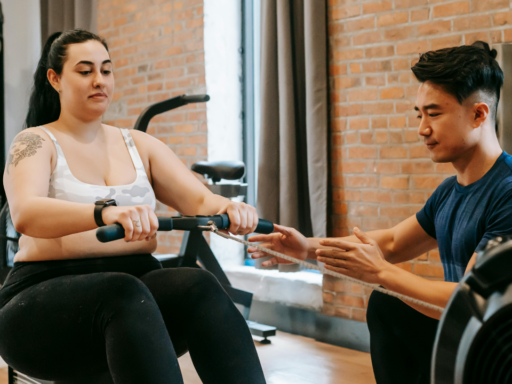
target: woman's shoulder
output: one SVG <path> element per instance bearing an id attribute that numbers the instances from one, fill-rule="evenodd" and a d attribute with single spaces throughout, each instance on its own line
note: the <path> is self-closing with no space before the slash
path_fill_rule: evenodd
<path id="1" fill-rule="evenodd" d="M 119 132 L 120 130 L 129 132 L 128 133 L 134 140 L 137 145 L 140 140 L 141 144 L 145 143 L 154 139 L 153 137 L 144 132 L 128 128 L 121 128 L 106 124 L 102 124 L 104 128 L 110 132 Z"/>
<path id="2" fill-rule="evenodd" d="M 25 128 L 14 137 L 12 144 L 20 143 L 41 148 L 46 148 L 53 149 L 54 145 L 52 144 L 53 138 L 51 135 L 40 126 Z"/>

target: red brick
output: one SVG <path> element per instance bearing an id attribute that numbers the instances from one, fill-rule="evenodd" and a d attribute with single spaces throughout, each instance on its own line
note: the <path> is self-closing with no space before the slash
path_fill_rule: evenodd
<path id="1" fill-rule="evenodd" d="M 347 73 L 347 65 L 343 64 L 338 64 L 340 65 L 330 65 L 330 71 L 329 71 L 331 76 L 335 76 L 342 75 Z"/>
<path id="2" fill-rule="evenodd" d="M 371 31 L 369 32 L 365 32 L 355 36 L 353 36 L 353 45 L 357 46 L 358 45 L 366 45 L 371 44 L 378 43 L 382 41 L 382 35 L 380 31 Z"/>
<path id="3" fill-rule="evenodd" d="M 374 168 L 375 172 L 382 174 L 383 173 L 391 173 L 395 174 L 400 173 L 400 163 L 399 163 L 395 161 L 384 161 L 386 162 L 379 161 Z"/>
<path id="4" fill-rule="evenodd" d="M 411 179 L 413 179 L 413 184 L 415 188 L 420 189 L 434 189 L 438 187 L 439 185 L 444 179 L 443 177 L 425 176 L 415 176 Z"/>
<path id="5" fill-rule="evenodd" d="M 352 147 L 350 148 L 349 149 L 349 158 L 354 159 L 367 159 L 376 158 L 377 154 L 377 148 L 367 147 Z"/>
<path id="6" fill-rule="evenodd" d="M 478 32 L 465 34 L 465 45 L 469 45 L 477 41 L 484 41 L 490 43 L 490 36 L 489 32 L 483 31 Z"/>
<path id="7" fill-rule="evenodd" d="M 387 28 L 384 32 L 384 37 L 385 41 L 406 40 L 410 38 L 411 36 L 415 36 L 416 34 L 416 27 L 408 26 L 402 26 L 398 28 L 388 29 Z"/>
<path id="8" fill-rule="evenodd" d="M 448 17 L 468 13 L 469 11 L 469 1 L 459 1 L 451 3 L 435 6 L 433 8 L 433 17 L 435 18 Z"/>
<path id="9" fill-rule="evenodd" d="M 350 102 L 357 101 L 368 101 L 377 100 L 378 98 L 378 90 L 376 89 L 361 89 L 359 90 L 351 90 L 349 93 L 349 100 Z"/>
<path id="10" fill-rule="evenodd" d="M 369 76 L 365 77 L 365 81 L 366 85 L 371 86 L 382 86 L 386 84 L 386 79 L 384 75 L 379 75 L 375 76 Z"/>
<path id="11" fill-rule="evenodd" d="M 405 116 L 391 116 L 389 119 L 389 127 L 392 128 L 404 128 L 406 125 L 406 120 Z M 401 133 L 400 136 L 400 141 L 394 141 L 392 136 L 392 142 L 403 142 Z"/>
<path id="12" fill-rule="evenodd" d="M 400 147 L 381 147 L 380 152 L 380 158 L 384 159 L 391 158 L 407 158 L 408 156 L 408 152 L 406 148 Z"/>
<path id="13" fill-rule="evenodd" d="M 364 308 L 365 306 L 363 297 L 359 296 L 355 296 L 344 294 L 337 294 L 335 298 L 334 303 L 336 305 L 342 305 L 351 307 Z"/>
<path id="14" fill-rule="evenodd" d="M 403 55 L 415 53 L 423 53 L 428 51 L 429 50 L 429 46 L 428 41 L 424 40 L 417 40 L 419 41 L 406 42 L 397 44 L 396 49 L 397 55 Z"/>
<path id="15" fill-rule="evenodd" d="M 334 53 L 334 56 L 337 61 L 342 61 L 351 60 L 362 59 L 364 56 L 364 51 L 361 49 L 350 49 L 352 50 L 347 50 L 339 51 Z"/>
<path id="16" fill-rule="evenodd" d="M 350 287 L 350 283 L 344 280 L 339 279 L 329 275 L 324 275 L 323 282 L 323 290 L 334 292 L 349 292 Z"/>
<path id="17" fill-rule="evenodd" d="M 380 144 L 385 143 L 388 141 L 388 133 L 384 131 L 380 131 L 375 133 L 374 138 L 376 144 Z"/>
<path id="18" fill-rule="evenodd" d="M 428 8 L 423 9 L 415 10 L 411 11 L 410 21 L 412 22 L 419 21 L 423 21 L 428 19 L 429 17 L 430 9 Z"/>
<path id="19" fill-rule="evenodd" d="M 354 20 L 350 20 L 346 21 L 344 25 L 347 32 L 351 32 L 358 31 L 366 29 L 373 29 L 375 26 L 375 16 L 372 16 L 368 17 L 364 17 L 360 19 Z"/>
<path id="20" fill-rule="evenodd" d="M 390 99 L 398 99 L 403 98 L 404 94 L 404 89 L 400 87 L 394 87 L 392 88 L 388 88 L 381 90 L 380 96 L 381 100 Z"/>
<path id="21" fill-rule="evenodd" d="M 393 44 L 388 46 L 381 46 L 373 47 L 365 49 L 365 57 L 368 58 L 374 58 L 389 57 L 394 55 L 394 48 Z"/>
<path id="22" fill-rule="evenodd" d="M 372 188 L 377 187 L 378 183 L 377 184 L 377 179 L 376 177 L 364 176 L 349 176 L 351 177 L 347 177 L 347 185 L 348 187 L 357 188 Z"/>
<path id="23" fill-rule="evenodd" d="M 368 114 L 377 114 L 379 115 L 384 114 L 393 113 L 393 103 L 389 102 L 381 102 L 379 103 L 365 103 L 363 106 L 363 113 Z"/>
<path id="24" fill-rule="evenodd" d="M 361 81 L 360 78 L 350 77 L 338 77 L 340 78 L 335 78 L 334 83 L 334 89 L 343 89 L 357 87 L 361 85 Z"/>
<path id="25" fill-rule="evenodd" d="M 377 128 L 387 128 L 388 124 L 387 123 L 387 118 L 385 117 L 372 117 L 371 120 L 371 124 L 372 128 L 376 129 Z"/>
<path id="26" fill-rule="evenodd" d="M 373 205 L 369 205 L 365 203 L 364 204 L 358 203 L 360 204 L 354 204 L 354 203 L 349 206 L 349 212 L 348 210 L 349 215 L 362 217 L 367 216 L 374 217 L 378 215 L 378 206 Z"/>
<path id="27" fill-rule="evenodd" d="M 472 11 L 475 12 L 485 12 L 494 9 L 508 9 L 509 7 L 509 0 L 486 0 L 484 1 L 472 1 Z"/>
<path id="28" fill-rule="evenodd" d="M 476 25 L 478 25 L 478 29 L 482 28 L 489 28 L 491 25 L 491 15 L 476 15 L 474 16 L 462 17 L 453 19 L 453 31 L 462 31 L 474 29 Z M 480 3 L 485 4 L 485 1 Z"/>
<path id="29" fill-rule="evenodd" d="M 388 0 L 384 0 L 386 1 L 382 1 L 367 3 L 363 4 L 363 14 L 373 14 L 384 11 L 391 10 L 392 8 L 392 1 Z"/>
<path id="30" fill-rule="evenodd" d="M 344 6 L 337 7 L 333 9 L 332 10 L 332 19 L 336 20 L 341 19 L 343 19 L 353 17 L 358 15 L 361 13 L 361 9 L 359 5 L 346 5 Z"/>
<path id="31" fill-rule="evenodd" d="M 391 13 L 379 15 L 377 18 L 377 25 L 378 27 L 382 27 L 401 24 L 406 23 L 408 20 L 408 12 L 394 12 L 396 13 Z"/>
<path id="32" fill-rule="evenodd" d="M 355 162 L 343 161 L 340 165 L 340 171 L 346 174 L 353 173 L 364 173 L 366 170 L 366 163 L 359 162 Z"/>
<path id="33" fill-rule="evenodd" d="M 417 174 L 433 173 L 434 171 L 434 164 L 432 161 L 428 160 L 423 160 L 425 161 L 414 161 L 406 162 L 401 164 L 401 172 L 404 173 L 419 173 Z"/>
<path id="34" fill-rule="evenodd" d="M 369 127 L 369 119 L 367 118 L 351 118 L 353 119 L 349 119 L 349 129 L 353 130 L 368 129 Z"/>
<path id="35" fill-rule="evenodd" d="M 334 315 L 337 317 L 351 319 L 351 308 L 347 307 L 341 307 L 338 306 L 334 307 Z"/>
<path id="36" fill-rule="evenodd" d="M 444 277 L 443 267 L 441 266 L 426 264 L 415 263 L 414 266 L 414 273 L 419 275 L 431 277 L 436 277 L 440 278 Z"/>
<path id="37" fill-rule="evenodd" d="M 397 218 L 405 219 L 406 218 L 412 215 L 412 213 L 410 207 L 394 207 L 384 206 L 380 208 L 380 215 L 384 217 Z"/>
<path id="38" fill-rule="evenodd" d="M 407 189 L 409 185 L 409 179 L 410 178 L 401 176 L 399 177 L 382 177 L 381 180 L 380 185 L 382 188 L 389 189 Z"/>
<path id="39" fill-rule="evenodd" d="M 443 33 L 449 32 L 451 29 L 451 20 L 443 20 L 441 21 L 428 22 L 417 26 L 418 36 L 433 35 L 437 35 Z"/>

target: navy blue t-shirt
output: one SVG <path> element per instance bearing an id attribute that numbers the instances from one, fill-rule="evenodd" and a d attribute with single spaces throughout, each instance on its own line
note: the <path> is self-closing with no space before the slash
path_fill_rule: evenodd
<path id="1" fill-rule="evenodd" d="M 468 263 L 472 255 L 484 248 L 488 240 L 497 236 L 512 235 L 512 156 L 503 152 L 489 171 L 479 180 L 467 186 L 461 186 L 454 176 L 444 180 L 428 200 L 422 210 L 418 212 L 416 216 L 421 226 L 429 235 L 437 240 L 445 277 L 445 281 L 458 282 L 463 276 Z"/>

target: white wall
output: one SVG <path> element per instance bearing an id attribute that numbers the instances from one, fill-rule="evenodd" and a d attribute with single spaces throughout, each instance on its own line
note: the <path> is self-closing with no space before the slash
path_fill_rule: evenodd
<path id="1" fill-rule="evenodd" d="M 28 107 L 28 102 L 34 74 L 41 53 L 40 18 L 39 0 L 2 0 L 3 11 L 5 20 L 3 28 L 5 49 L 4 54 L 5 113 L 5 124 L 6 154 L 14 137 L 22 129 Z"/>
<path id="2" fill-rule="evenodd" d="M 241 2 L 234 0 L 204 0 L 204 39 L 206 83 L 207 92 L 211 98 L 207 105 L 208 145 L 208 161 L 237 160 L 243 160 L 242 123 L 241 115 L 242 109 L 242 58 L 239 50 L 241 46 Z M 243 264 L 243 254 L 244 248 L 241 244 L 212 235 L 210 243 L 212 249 L 222 266 Z"/>

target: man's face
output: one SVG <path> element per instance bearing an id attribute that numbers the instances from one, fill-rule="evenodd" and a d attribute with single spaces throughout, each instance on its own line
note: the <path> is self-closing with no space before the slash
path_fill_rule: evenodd
<path id="1" fill-rule="evenodd" d="M 421 83 L 417 96 L 417 103 L 415 108 L 418 112 L 418 116 L 420 123 L 418 130 L 419 135 L 423 138 L 425 144 L 429 150 L 432 161 L 443 163 L 456 161 L 477 144 L 479 139 L 478 134 L 474 128 L 474 121 L 475 117 L 472 104 L 466 103 L 460 104 L 455 96 L 448 93 L 440 86 L 429 82 Z"/>

